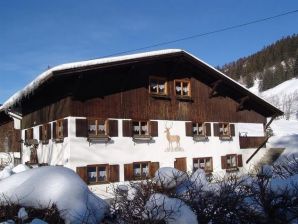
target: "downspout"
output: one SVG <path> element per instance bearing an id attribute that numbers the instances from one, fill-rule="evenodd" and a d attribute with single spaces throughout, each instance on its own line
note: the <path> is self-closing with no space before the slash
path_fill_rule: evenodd
<path id="1" fill-rule="evenodd" d="M 266 125 L 265 128 L 266 135 L 266 139 L 261 144 L 250 157 L 246 160 L 246 164 L 248 164 L 250 161 L 258 152 L 268 141 L 269 139 L 272 135 L 268 134 L 267 130 L 270 125 L 277 116 L 278 115 L 274 115 Z"/>

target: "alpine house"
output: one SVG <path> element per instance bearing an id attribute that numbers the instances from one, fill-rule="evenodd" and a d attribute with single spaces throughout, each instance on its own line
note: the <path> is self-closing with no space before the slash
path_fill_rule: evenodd
<path id="1" fill-rule="evenodd" d="M 187 52 L 179 49 L 169 49 L 65 64 L 50 69 L 41 74 L 30 84 L 7 100 L 0 108 L 0 150 L 18 152 L 22 162 L 32 165 L 61 165 L 73 169 L 89 184 L 106 184 L 112 182 L 143 179 L 152 176 L 159 167 L 174 167 L 183 171 L 192 171 L 201 168 L 210 173 L 219 171 L 230 172 L 237 172 L 242 169 L 246 170 L 258 162 L 267 150 L 265 144 L 267 140 L 266 129 L 268 127 L 267 118 L 274 118 L 284 113 L 254 94 L 216 69 Z M 259 153 L 254 153 L 257 149 Z"/>

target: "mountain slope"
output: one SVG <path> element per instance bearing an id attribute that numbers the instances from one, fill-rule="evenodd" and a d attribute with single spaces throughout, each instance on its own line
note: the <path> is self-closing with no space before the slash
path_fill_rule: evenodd
<path id="1" fill-rule="evenodd" d="M 262 50 L 250 56 L 241 58 L 236 61 L 226 64 L 218 68 L 232 78 L 243 83 L 249 88 L 253 86 L 255 78 L 260 80 L 259 89 L 263 91 L 271 88 L 281 83 L 294 77 L 298 77 L 298 35 L 294 34 L 294 35 L 283 38 L 268 46 L 263 48 Z"/>

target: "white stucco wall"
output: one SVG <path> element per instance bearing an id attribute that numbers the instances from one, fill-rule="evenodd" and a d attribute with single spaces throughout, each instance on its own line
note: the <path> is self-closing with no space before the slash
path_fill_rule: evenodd
<path id="1" fill-rule="evenodd" d="M 76 171 L 76 167 L 94 164 L 119 164 L 120 181 L 124 181 L 124 164 L 141 161 L 146 161 L 159 162 L 161 167 L 169 166 L 173 168 L 175 158 L 187 157 L 187 169 L 191 172 L 193 165 L 193 158 L 202 157 L 213 157 L 213 168 L 214 172 L 222 172 L 221 165 L 221 156 L 228 154 L 242 154 L 243 160 L 243 166 L 242 171 L 247 170 L 264 155 L 267 149 L 262 149 L 249 164 L 244 163 L 254 151 L 256 149 L 240 149 L 239 144 L 239 132 L 247 131 L 247 136 L 263 136 L 263 124 L 243 123 L 235 123 L 235 135 L 231 141 L 222 141 L 217 137 L 213 137 L 213 122 L 211 125 L 211 135 L 206 142 L 194 142 L 192 137 L 186 137 L 185 126 L 185 121 L 170 121 L 158 120 L 158 137 L 155 137 L 151 143 L 134 143 L 130 137 L 122 137 L 122 120 L 118 118 L 118 137 L 113 137 L 111 141 L 107 144 L 103 143 L 99 143 L 89 144 L 86 138 L 78 138 L 75 133 L 76 131 L 75 117 L 68 117 L 68 137 L 64 139 L 64 143 L 56 143 L 49 139 L 49 144 L 43 145 L 40 143 L 37 151 L 38 155 L 39 163 L 47 163 L 51 165 L 63 165 Z M 165 128 L 166 125 L 171 126 L 170 135 L 180 135 L 180 147 L 176 152 L 175 148 L 176 144 L 173 142 L 174 150 L 169 149 L 169 145 L 166 137 Z M 23 162 L 30 160 L 30 148 L 23 146 Z M 34 128 L 34 138 L 39 140 L 39 125 Z M 25 131 L 23 129 L 22 134 L 23 140 Z"/>

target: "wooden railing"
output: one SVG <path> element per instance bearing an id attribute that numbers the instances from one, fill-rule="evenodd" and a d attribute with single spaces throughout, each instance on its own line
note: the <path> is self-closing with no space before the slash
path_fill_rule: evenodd
<path id="1" fill-rule="evenodd" d="M 257 148 L 264 142 L 266 138 L 265 136 L 263 137 L 246 137 L 240 136 L 239 139 L 240 147 L 241 149 L 250 148 Z M 266 147 L 266 143 L 263 147 L 265 148 Z"/>

